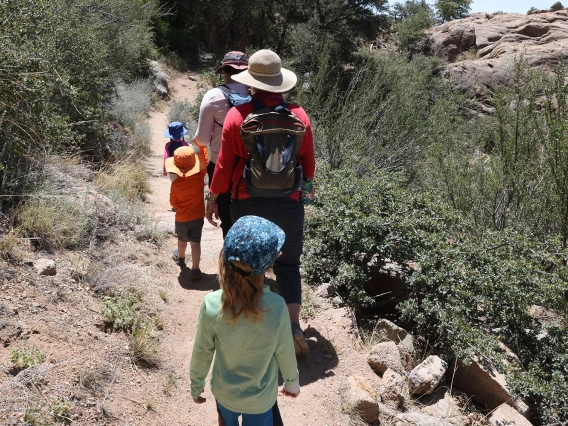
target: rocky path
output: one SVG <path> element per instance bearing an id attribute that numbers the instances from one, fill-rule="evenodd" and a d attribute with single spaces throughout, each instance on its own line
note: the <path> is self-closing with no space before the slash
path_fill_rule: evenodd
<path id="1" fill-rule="evenodd" d="M 206 293 L 219 288 L 216 280 L 217 258 L 222 246 L 222 234 L 220 229 L 213 227 L 206 222 L 203 232 L 201 268 L 205 277 L 198 283 L 191 283 L 170 260 L 172 251 L 176 246 L 176 240 L 172 233 L 162 247 L 161 254 L 165 260 L 164 274 L 172 300 L 162 314 L 166 323 L 162 347 L 164 361 L 161 367 L 164 376 L 168 374 L 175 378 L 175 387 L 169 396 L 160 396 L 156 403 L 155 411 L 150 411 L 136 423 L 143 425 L 169 425 L 212 426 L 218 424 L 213 395 L 207 387 L 205 394 L 207 403 L 199 405 L 193 403 L 190 395 L 188 374 L 194 335 L 200 305 Z M 302 324 L 306 331 L 311 351 L 307 358 L 298 360 L 302 390 L 298 399 L 280 398 L 279 402 L 285 425 L 353 425 L 349 416 L 341 412 L 340 397 L 340 386 L 346 376 L 357 373 L 358 365 L 366 364 L 352 346 L 352 336 L 349 332 L 351 321 L 345 317 L 345 311 L 332 308 L 322 300 L 314 300 L 315 315 Z M 162 176 L 162 164 L 163 148 L 166 141 L 162 135 L 167 125 L 167 114 L 172 102 L 163 105 L 151 114 L 149 121 L 153 133 L 152 154 L 148 160 L 148 170 L 151 176 L 151 192 L 148 208 L 155 215 L 160 227 L 173 231 L 174 215 L 169 206 L 169 178 Z M 197 91 L 197 83 L 185 73 L 171 80 L 172 97 L 194 101 Z M 156 380 L 150 380 L 139 388 L 138 397 L 143 400 L 145 391 L 159 396 L 155 391 L 157 385 Z"/>

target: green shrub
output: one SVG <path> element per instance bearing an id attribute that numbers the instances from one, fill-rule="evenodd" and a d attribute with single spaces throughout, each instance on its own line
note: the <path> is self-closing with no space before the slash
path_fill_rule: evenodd
<path id="1" fill-rule="evenodd" d="M 130 331 L 141 318 L 140 309 L 140 304 L 142 300 L 142 295 L 140 291 L 134 290 L 130 290 L 118 296 L 112 297 L 104 297 L 102 303 L 101 310 L 109 326 L 116 330 L 123 330 Z"/>
<path id="2" fill-rule="evenodd" d="M 196 123 L 192 116 L 192 109 L 194 104 L 195 104 L 199 110 L 200 104 L 196 102 L 192 103 L 186 100 L 177 100 L 177 99 L 172 102 L 172 105 L 167 118 L 168 122 L 172 122 L 177 121 L 182 122 L 188 131 L 186 138 L 191 139 L 195 133 L 196 129 Z"/>
<path id="3" fill-rule="evenodd" d="M 559 1 L 557 2 L 555 2 L 550 8 L 551 11 L 556 11 L 564 9 L 564 8 L 563 4 Z"/>
<path id="4" fill-rule="evenodd" d="M 145 199 L 146 194 L 150 192 L 149 178 L 143 163 L 140 158 L 132 158 L 132 157 L 108 166 L 100 170 L 95 179 L 95 184 L 112 199 L 118 199 L 120 196 L 129 202 L 133 202 Z"/>
<path id="5" fill-rule="evenodd" d="M 417 50 L 419 43 L 426 38 L 425 30 L 434 24 L 434 19 L 433 14 L 429 7 L 427 8 L 419 9 L 414 15 L 396 25 L 396 39 L 399 51 L 408 52 Z"/>
<path id="6" fill-rule="evenodd" d="M 45 358 L 45 354 L 38 348 L 34 346 L 31 346 L 25 342 L 19 347 L 11 350 L 11 361 L 15 368 L 19 370 L 23 370 L 28 368 L 34 365 L 44 362 Z"/>
<path id="7" fill-rule="evenodd" d="M 408 179 L 427 182 L 428 151 L 435 141 L 466 138 L 466 125 L 461 108 L 465 101 L 433 74 L 438 62 L 432 58 L 417 57 L 409 62 L 395 55 L 370 55 L 361 53 L 346 90 L 341 89 L 342 84 L 335 87 L 329 83 L 329 79 L 323 79 L 323 84 L 314 84 L 308 96 L 307 110 L 314 122 L 316 152 L 319 158 L 334 168 L 348 165 L 362 174 L 377 168 L 395 171 L 404 171 Z"/>
<path id="8" fill-rule="evenodd" d="M 455 221 L 446 211 L 445 207 L 431 196 L 416 194 L 400 188 L 400 182 L 388 174 L 381 172 L 371 175 L 357 177 L 353 171 L 343 169 L 335 170 L 320 168 L 315 179 L 316 205 L 306 214 L 305 229 L 305 256 L 301 266 L 309 284 L 330 283 L 335 292 L 354 307 L 357 312 L 374 307 L 377 301 L 365 292 L 365 284 L 372 280 L 373 272 L 383 266 L 388 259 L 403 265 L 414 258 L 423 245 L 426 233 L 440 233 L 449 228 Z"/>
<path id="9" fill-rule="evenodd" d="M 8 233 L 0 236 L 0 258 L 6 260 L 11 260 L 17 257 L 16 253 L 16 249 L 18 242 L 19 234 L 19 230 L 11 229 Z"/>
<path id="10" fill-rule="evenodd" d="M 566 355 L 568 351 L 568 333 L 565 322 L 568 311 L 562 296 L 567 283 L 563 262 L 567 254 L 554 241 L 543 244 L 512 231 L 502 232 L 487 231 L 480 235 L 456 233 L 448 240 L 432 235 L 426 250 L 422 250 L 417 258 L 421 270 L 414 273 L 409 282 L 410 298 L 398 306 L 404 319 L 413 323 L 417 334 L 428 336 L 430 344 L 438 353 L 468 361 L 472 355 L 493 360 L 496 367 L 506 374 L 514 392 L 525 397 L 540 425 L 556 419 L 566 420 Z M 504 343 L 520 358 L 523 370 L 517 371 L 505 368 L 497 351 L 498 340 Z M 528 312 L 532 305 L 541 306 L 560 315 L 558 324 L 543 325 Z M 542 337 L 543 329 L 547 329 L 546 336 Z"/>
<path id="11" fill-rule="evenodd" d="M 152 83 L 148 80 L 136 79 L 132 83 L 124 84 L 119 84 L 117 90 L 117 95 L 112 104 L 112 110 L 115 117 L 124 127 L 133 129 L 138 122 L 143 120 L 152 106 L 153 92 Z"/>
<path id="12" fill-rule="evenodd" d="M 401 265 L 409 293 L 398 299 L 399 318 L 412 333 L 427 338 L 432 351 L 448 359 L 455 358 L 468 362 L 474 356 L 491 360 L 498 369 L 506 374 L 512 391 L 526 398 L 540 424 L 547 424 L 555 420 L 566 421 L 566 358 L 568 351 L 568 309 L 563 298 L 568 280 L 565 264 L 568 255 L 559 238 L 542 242 L 512 230 L 498 232 L 489 230 L 473 232 L 468 222 L 432 195 L 415 193 L 403 188 L 395 176 L 383 172 L 358 176 L 351 170 L 333 170 L 319 168 L 316 178 L 316 204 L 306 212 L 305 233 L 305 255 L 302 262 L 304 275 L 310 284 L 330 283 L 333 290 L 352 306 L 360 320 L 369 308 L 375 307 L 385 299 L 370 296 L 367 285 L 374 279 L 373 272 L 389 261 Z M 501 363 L 502 355 L 497 349 L 501 340 L 521 359 L 522 370 L 515 371 Z M 557 318 L 552 324 L 543 324 L 529 312 L 532 305 L 541 306 L 556 314 Z M 416 262 L 417 268 L 409 269 L 411 261 Z"/>

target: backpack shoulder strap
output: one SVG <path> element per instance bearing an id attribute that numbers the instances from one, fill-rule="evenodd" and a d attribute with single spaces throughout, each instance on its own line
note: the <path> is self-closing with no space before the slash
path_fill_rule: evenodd
<path id="1" fill-rule="evenodd" d="M 218 86 L 217 88 L 221 90 L 223 94 L 227 97 L 231 94 L 235 94 L 236 92 L 234 91 L 225 84 Z"/>

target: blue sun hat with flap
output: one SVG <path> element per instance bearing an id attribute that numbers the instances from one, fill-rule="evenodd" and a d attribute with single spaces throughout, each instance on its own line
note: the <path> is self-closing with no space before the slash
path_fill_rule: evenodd
<path id="1" fill-rule="evenodd" d="M 168 125 L 168 129 L 164 131 L 163 136 L 166 138 L 170 138 L 176 140 L 181 140 L 181 139 L 184 135 L 188 133 L 188 131 L 183 125 L 183 123 L 179 122 L 172 122 Z"/>
<path id="2" fill-rule="evenodd" d="M 243 216 L 235 222 L 225 237 L 223 249 L 223 255 L 226 262 L 229 263 L 233 260 L 239 261 L 251 267 L 250 276 L 258 275 L 266 271 L 275 261 L 285 241 L 285 234 L 283 230 L 272 222 L 257 216 Z"/>

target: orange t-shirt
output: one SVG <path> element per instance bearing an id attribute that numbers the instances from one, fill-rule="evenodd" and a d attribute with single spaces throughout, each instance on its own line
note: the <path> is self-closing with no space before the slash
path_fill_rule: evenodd
<path id="1" fill-rule="evenodd" d="M 178 176 L 176 180 L 172 182 L 170 193 L 170 204 L 176 211 L 175 222 L 187 222 L 204 218 L 205 214 L 204 191 L 204 180 L 206 173 L 206 167 L 205 167 L 197 173 L 191 176 L 185 177 Z M 206 165 L 208 161 L 206 151 L 200 150 Z"/>

